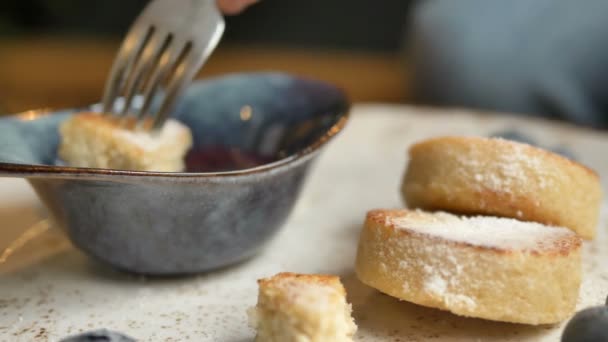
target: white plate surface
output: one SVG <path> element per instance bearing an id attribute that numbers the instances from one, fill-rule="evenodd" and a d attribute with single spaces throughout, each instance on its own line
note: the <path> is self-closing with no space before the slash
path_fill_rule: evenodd
<path id="1" fill-rule="evenodd" d="M 0 257 L 0 341 L 55 341 L 67 335 L 91 329 L 106 328 L 123 332 L 142 341 L 215 341 L 238 342 L 252 341 L 254 333 L 247 325 L 246 309 L 256 303 L 257 289 L 256 279 L 283 271 L 338 274 L 345 283 L 359 328 L 356 341 L 558 341 L 563 325 L 538 327 L 499 323 L 461 317 L 395 300 L 361 284 L 353 274 L 353 263 L 358 236 L 365 213 L 369 208 L 402 207 L 398 189 L 406 163 L 406 149 L 412 142 L 432 136 L 448 134 L 481 135 L 516 127 L 544 144 L 560 144 L 572 150 L 583 163 L 595 169 L 605 180 L 608 176 L 608 135 L 547 122 L 522 120 L 511 117 L 480 116 L 461 111 L 437 111 L 398 106 L 360 105 L 354 108 L 352 118 L 345 131 L 324 152 L 307 182 L 303 194 L 286 226 L 261 254 L 249 262 L 205 275 L 175 279 L 143 279 L 115 272 L 93 262 L 72 247 L 62 234 L 42 221 L 45 215 L 33 192 L 23 180 L 0 179 L 0 252 L 11 246 L 18 247 Z M 602 303 L 608 293 L 608 219 L 603 215 L 598 239 L 584 245 L 584 278 L 578 308 Z"/>

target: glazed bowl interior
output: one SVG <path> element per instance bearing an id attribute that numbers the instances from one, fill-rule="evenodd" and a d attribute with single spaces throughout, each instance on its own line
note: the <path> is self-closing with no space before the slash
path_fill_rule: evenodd
<path id="1" fill-rule="evenodd" d="M 58 126 L 76 111 L 98 110 L 97 106 L 77 110 L 73 109 L 44 114 L 36 110 L 0 119 L 0 176 L 27 178 L 49 211 L 55 223 L 65 231 L 74 245 L 93 258 L 119 269 L 140 274 L 163 275 L 187 274 L 203 272 L 244 260 L 256 254 L 282 226 L 293 208 L 312 162 L 326 143 L 341 130 L 346 122 L 348 102 L 343 92 L 327 83 L 275 73 L 234 74 L 193 84 L 177 107 L 173 117 L 189 127 L 193 135 L 193 146 L 187 157 L 187 171 L 178 173 L 146 172 L 66 167 L 57 156 L 59 140 Z"/>
<path id="2" fill-rule="evenodd" d="M 186 173 L 210 173 L 214 174 L 249 169 L 288 161 L 317 148 L 339 128 L 344 124 L 349 104 L 342 91 L 326 83 L 274 73 L 233 74 L 232 75 L 193 84 L 180 102 L 172 116 L 189 127 L 193 135 L 193 145 L 186 158 Z M 10 163 L 18 168 L 11 167 L 12 172 L 31 170 L 30 166 L 36 166 L 37 172 L 53 173 L 53 169 L 38 166 L 62 167 L 65 172 L 64 163 L 56 156 L 59 142 L 58 127 L 60 123 L 75 112 L 89 110 L 98 111 L 100 106 L 94 105 L 88 108 L 70 109 L 53 112 L 45 111 L 31 111 L 0 119 L 0 174 Z M 89 169 L 92 174 L 99 170 Z"/>

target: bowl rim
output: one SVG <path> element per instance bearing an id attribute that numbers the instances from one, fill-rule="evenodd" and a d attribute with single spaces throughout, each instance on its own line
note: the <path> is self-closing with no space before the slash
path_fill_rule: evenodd
<path id="1" fill-rule="evenodd" d="M 343 130 L 350 117 L 351 104 L 343 90 L 336 88 L 342 96 L 344 106 L 335 112 L 340 118 L 325 133 L 311 144 L 295 153 L 272 162 L 249 168 L 237 170 L 214 172 L 176 172 L 142 171 L 62 166 L 38 164 L 25 164 L 0 162 L 0 177 L 17 177 L 21 176 L 27 178 L 42 177 L 65 178 L 103 178 L 119 176 L 141 178 L 219 178 L 245 176 L 263 173 L 269 171 L 279 169 L 295 162 L 309 159 L 328 142 Z M 1 118 L 14 118 L 25 121 L 29 121 L 53 115 L 60 111 L 65 111 L 66 109 L 41 108 L 8 115 Z M 75 109 L 71 114 L 76 113 L 80 109 Z M 84 108 L 80 110 L 88 110 Z"/>

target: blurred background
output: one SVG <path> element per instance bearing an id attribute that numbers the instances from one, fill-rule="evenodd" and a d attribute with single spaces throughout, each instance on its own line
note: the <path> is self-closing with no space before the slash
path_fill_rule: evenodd
<path id="1" fill-rule="evenodd" d="M 608 9 L 607 0 L 589 0 L 579 4 L 570 0 L 513 0 L 508 2 L 479 0 L 384 0 L 380 2 L 364 0 L 263 0 L 241 14 L 227 18 L 227 28 L 221 44 L 198 76 L 204 78 L 235 72 L 274 70 L 325 80 L 344 88 L 354 102 L 416 103 L 473 108 L 546 117 L 598 128 L 608 128 L 608 69 L 603 66 L 608 53 L 604 38 L 608 31 L 604 14 Z M 113 59 L 123 36 L 148 0 L 0 0 L 0 113 L 15 112 L 38 107 L 59 107 L 84 105 L 98 101 Z"/>
<path id="2" fill-rule="evenodd" d="M 354 101 L 405 102 L 409 96 L 403 79 L 407 73 L 402 51 L 405 24 L 411 2 L 406 0 L 383 0 L 380 7 L 375 1 L 359 0 L 264 0 L 240 15 L 227 18 L 226 32 L 219 48 L 202 70 L 200 77 L 209 77 L 226 73 L 257 70 L 278 70 L 327 80 L 344 88 Z M 59 107 L 84 105 L 96 101 L 100 98 L 107 73 L 122 38 L 130 25 L 148 0 L 113 0 L 93 1 L 71 0 L 1 0 L 0 5 L 0 113 L 14 112 L 41 107 Z"/>

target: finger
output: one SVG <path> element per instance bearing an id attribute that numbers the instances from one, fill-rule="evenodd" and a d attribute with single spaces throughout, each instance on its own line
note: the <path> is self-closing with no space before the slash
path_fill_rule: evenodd
<path id="1" fill-rule="evenodd" d="M 223 13 L 229 15 L 234 15 L 239 13 L 243 11 L 244 9 L 257 2 L 259 0 L 218 0 L 218 6 Z"/>

